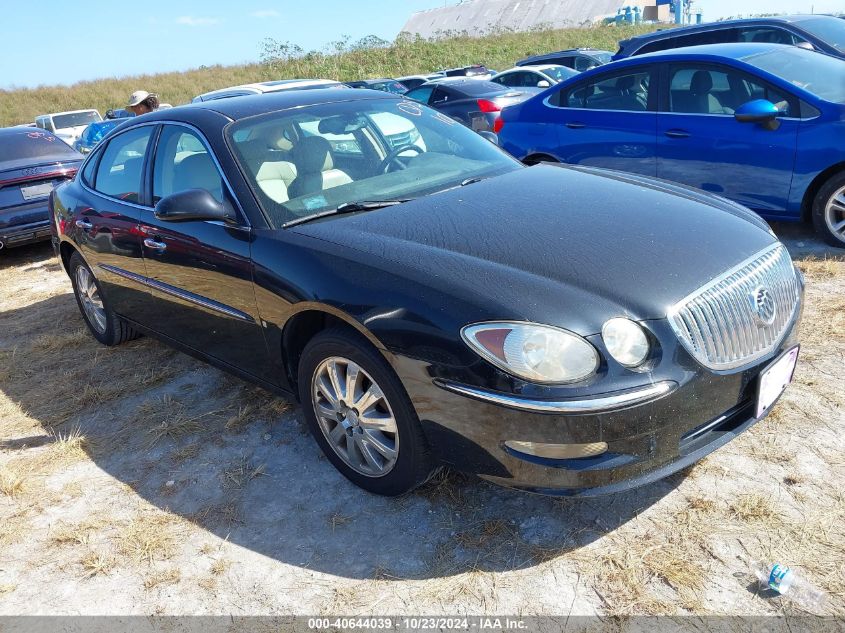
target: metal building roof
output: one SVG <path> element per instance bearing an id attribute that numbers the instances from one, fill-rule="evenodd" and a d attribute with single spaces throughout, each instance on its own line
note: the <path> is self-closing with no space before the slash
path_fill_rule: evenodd
<path id="1" fill-rule="evenodd" d="M 655 0 L 466 0 L 457 4 L 414 13 L 407 22 L 402 31 L 428 38 L 435 37 L 451 31 L 466 32 L 472 35 L 478 35 L 498 29 L 508 29 L 522 31 L 544 28 L 559 28 L 588 25 L 607 16 L 615 15 L 618 9 L 627 6 L 655 5 Z"/>

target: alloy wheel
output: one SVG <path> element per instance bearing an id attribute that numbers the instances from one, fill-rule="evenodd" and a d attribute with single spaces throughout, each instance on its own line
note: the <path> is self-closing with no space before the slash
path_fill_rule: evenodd
<path id="1" fill-rule="evenodd" d="M 81 265 L 76 268 L 76 283 L 78 295 L 85 314 L 90 324 L 100 333 L 105 333 L 107 325 L 107 321 L 106 314 L 100 294 L 93 275 L 86 267 Z"/>
<path id="2" fill-rule="evenodd" d="M 314 373 L 311 386 L 312 402 L 319 427 L 331 448 L 345 463 L 358 473 L 370 477 L 380 477 L 389 473 L 396 464 L 399 448 L 399 434 L 393 411 L 382 390 L 372 377 L 353 361 L 340 357 L 331 357 L 319 364 Z"/>
<path id="3" fill-rule="evenodd" d="M 829 199 L 826 205 L 824 218 L 830 233 L 841 241 L 845 242 L 845 186 L 835 192 Z"/>

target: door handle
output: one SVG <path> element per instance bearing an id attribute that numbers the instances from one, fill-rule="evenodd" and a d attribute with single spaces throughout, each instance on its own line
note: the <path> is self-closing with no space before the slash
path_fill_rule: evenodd
<path id="1" fill-rule="evenodd" d="M 666 130 L 665 134 L 667 137 L 674 138 L 687 138 L 691 135 L 689 133 L 683 130 L 676 129 Z"/>
<path id="2" fill-rule="evenodd" d="M 75 226 L 80 229 L 85 230 L 89 230 L 93 228 L 93 224 L 87 220 L 81 219 L 77 219 L 75 222 Z"/>
<path id="3" fill-rule="evenodd" d="M 143 242 L 147 248 L 161 252 L 167 249 L 167 245 L 152 238 L 146 238 Z"/>
<path id="4" fill-rule="evenodd" d="M 568 122 L 564 125 L 569 128 L 574 129 L 578 129 L 585 128 L 586 124 L 582 122 Z"/>

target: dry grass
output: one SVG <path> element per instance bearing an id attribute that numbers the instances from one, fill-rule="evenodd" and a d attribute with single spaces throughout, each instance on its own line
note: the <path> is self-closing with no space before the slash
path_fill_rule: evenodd
<path id="1" fill-rule="evenodd" d="M 100 575 L 106 575 L 115 567 L 115 560 L 110 556 L 101 552 L 95 552 L 91 551 L 79 561 L 83 571 L 82 578 L 89 578 Z"/>
<path id="2" fill-rule="evenodd" d="M 50 540 L 57 545 L 87 545 L 92 541 L 92 536 L 104 530 L 113 524 L 113 522 L 100 517 L 88 519 L 80 523 L 70 524 L 64 522 L 60 522 L 50 531 Z"/>
<path id="3" fill-rule="evenodd" d="M 731 516 L 744 522 L 761 521 L 765 521 L 774 518 L 778 514 L 770 499 L 755 493 L 738 495 L 730 506 L 730 512 Z"/>
<path id="4" fill-rule="evenodd" d="M 181 579 L 181 572 L 176 568 L 170 568 L 152 573 L 146 576 L 143 581 L 143 585 L 146 590 L 150 590 L 161 585 L 177 584 Z"/>
<path id="5" fill-rule="evenodd" d="M 9 497 L 15 497 L 23 493 L 24 489 L 24 478 L 20 473 L 10 468 L 5 467 L 0 470 L 0 493 Z"/>
<path id="6" fill-rule="evenodd" d="M 227 559 L 221 558 L 213 561 L 212 565 L 210 566 L 209 570 L 212 575 L 217 576 L 224 574 L 232 566 L 232 561 Z"/>
<path id="7" fill-rule="evenodd" d="M 10 583 L 0 584 L 0 596 L 13 592 L 17 589 L 17 585 Z"/>
<path id="8" fill-rule="evenodd" d="M 225 488 L 243 489 L 248 483 L 261 476 L 266 475 L 266 464 L 253 465 L 248 458 L 242 456 L 238 461 L 224 469 L 221 476 L 224 489 Z"/>
<path id="9" fill-rule="evenodd" d="M 339 527 L 346 525 L 351 519 L 351 518 L 345 515 L 336 512 L 331 515 L 329 522 L 333 533 Z"/>
<path id="10" fill-rule="evenodd" d="M 170 559 L 177 550 L 185 531 L 185 526 L 182 520 L 171 514 L 159 511 L 152 511 L 141 514 L 123 528 L 118 536 L 118 546 L 121 553 L 137 563 L 158 561 Z"/>
<path id="11" fill-rule="evenodd" d="M 845 274 L 845 260 L 841 259 L 835 259 L 827 257 L 823 258 L 809 257 L 811 258 L 800 259 L 795 261 L 796 265 L 807 278 L 815 282 L 826 281 L 841 275 Z"/>

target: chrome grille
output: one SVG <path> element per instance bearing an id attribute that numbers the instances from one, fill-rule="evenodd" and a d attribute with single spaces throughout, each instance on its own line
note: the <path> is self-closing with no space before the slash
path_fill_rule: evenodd
<path id="1" fill-rule="evenodd" d="M 785 247 L 778 243 L 765 249 L 689 295 L 669 309 L 668 316 L 670 324 L 684 346 L 700 364 L 715 370 L 733 369 L 748 364 L 770 352 L 779 343 L 794 317 L 800 303 L 800 287 L 791 259 Z"/>

